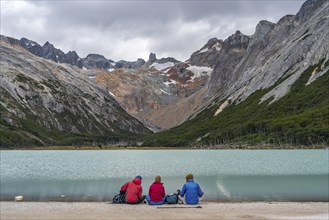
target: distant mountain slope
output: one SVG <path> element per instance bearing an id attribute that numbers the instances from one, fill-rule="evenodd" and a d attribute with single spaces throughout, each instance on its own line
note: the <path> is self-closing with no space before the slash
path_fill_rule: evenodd
<path id="1" fill-rule="evenodd" d="M 1 138 L 0 146 L 10 146 L 14 145 L 21 147 L 34 145 L 67 144 L 116 143 L 120 141 L 133 140 L 134 134 L 148 133 L 149 131 L 142 123 L 128 114 L 107 91 L 100 87 L 86 76 L 85 71 L 72 66 L 51 62 L 30 53 L 11 40 L 2 36 L 0 47 L 1 58 L 0 63 L 1 70 L 0 95 L 0 134 Z"/>
<path id="2" fill-rule="evenodd" d="M 191 145 L 215 145 L 235 143 L 258 143 L 304 145 L 311 145 L 316 144 L 329 145 L 329 83 L 328 79 L 329 69 L 329 2 L 324 0 L 307 0 L 296 16 L 290 15 L 285 16 L 276 24 L 262 20 L 257 26 L 255 34 L 251 36 L 246 36 L 238 32 L 227 39 L 223 43 L 207 87 L 206 101 L 203 103 L 204 107 L 199 107 L 194 115 L 186 122 L 180 126 L 171 130 L 151 136 L 145 144 L 150 145 L 182 146 Z"/>
<path id="3" fill-rule="evenodd" d="M 136 69 L 118 69 L 111 72 L 97 70 L 95 76 L 98 84 L 106 87 L 116 100 L 131 114 L 135 116 L 142 121 L 150 128 L 155 131 L 167 129 L 178 125 L 188 118 L 195 108 L 189 108 L 191 105 L 187 108 L 184 100 L 193 99 L 190 97 L 199 97 L 196 95 L 207 83 L 212 69 L 207 67 L 194 66 L 184 63 L 176 61 L 171 58 L 164 58 L 154 62 L 148 67 L 143 67 Z M 170 114 L 173 109 L 175 109 L 176 114 Z M 196 99 L 193 103 L 201 104 Z"/>
<path id="4" fill-rule="evenodd" d="M 198 146 L 235 145 L 239 145 L 244 148 L 247 145 L 268 144 L 270 147 L 291 145 L 295 146 L 308 145 L 314 145 L 329 146 L 329 91 L 328 87 L 329 83 L 329 62 L 322 60 L 321 62 L 305 70 L 302 75 L 291 87 L 289 93 L 274 103 L 270 104 L 271 99 L 260 103 L 261 98 L 267 93 L 277 86 L 280 82 L 267 89 L 259 90 L 240 103 L 233 103 L 224 109 L 218 114 L 219 105 L 216 104 L 211 105 L 192 119 L 175 128 L 159 133 L 151 135 L 146 138 L 145 145 L 169 146 Z M 326 73 L 321 76 L 310 84 L 305 86 L 313 73 L 319 73 L 322 69 L 327 69 Z M 224 101 L 220 105 L 227 105 Z"/>
<path id="5" fill-rule="evenodd" d="M 216 65 L 209 81 L 208 90 L 208 95 L 210 99 L 229 99 L 232 101 L 242 101 L 257 90 L 272 87 L 282 76 L 287 77 L 267 96 L 273 96 L 275 100 L 279 99 L 289 91 L 289 88 L 309 66 L 317 64 L 321 59 L 328 59 L 329 30 L 328 26 L 329 2 L 324 0 L 308 0 L 304 4 L 296 16 L 292 15 L 285 16 L 275 24 L 266 21 L 262 21 L 257 25 L 255 33 L 249 39 L 237 38 L 233 41 L 227 38 L 228 45 L 228 49 L 236 53 L 243 48 L 245 51 L 239 56 L 229 52 L 220 54 L 218 63 Z"/>

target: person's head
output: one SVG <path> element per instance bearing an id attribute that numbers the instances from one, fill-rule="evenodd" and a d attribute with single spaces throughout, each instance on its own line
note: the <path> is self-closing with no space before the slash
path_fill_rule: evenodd
<path id="1" fill-rule="evenodd" d="M 135 178 L 142 180 L 142 177 L 139 175 L 138 174 Z"/>
<path id="2" fill-rule="evenodd" d="M 155 182 L 160 183 L 161 183 L 161 177 L 160 176 L 156 176 L 155 178 Z"/>
<path id="3" fill-rule="evenodd" d="M 133 181 L 135 184 L 140 185 L 142 184 L 142 182 L 139 178 L 135 178 Z"/>
<path id="4" fill-rule="evenodd" d="M 186 182 L 191 179 L 193 180 L 193 175 L 191 173 L 187 175 L 186 178 Z"/>

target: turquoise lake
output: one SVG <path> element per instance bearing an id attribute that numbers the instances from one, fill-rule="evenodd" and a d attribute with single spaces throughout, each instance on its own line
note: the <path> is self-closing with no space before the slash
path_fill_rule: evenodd
<path id="1" fill-rule="evenodd" d="M 198 182 L 205 193 L 204 200 L 214 201 L 329 201 L 328 187 L 329 183 L 329 150 L 323 150 L 140 150 L 78 151 L 52 151 L 45 150 L 41 151 L 0 151 L 1 179 L 0 200 L 14 200 L 15 195 L 23 195 L 26 201 L 111 201 L 112 197 L 119 192 L 120 186 L 140 174 L 143 178 L 143 194 L 147 194 L 150 185 L 157 174 L 161 176 L 167 193 L 172 193 L 181 188 L 185 181 L 185 177 L 188 173 L 192 173 L 196 182 Z"/>

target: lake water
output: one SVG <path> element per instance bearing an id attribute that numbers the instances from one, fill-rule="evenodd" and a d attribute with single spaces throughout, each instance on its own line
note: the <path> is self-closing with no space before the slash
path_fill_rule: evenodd
<path id="1" fill-rule="evenodd" d="M 0 151 L 1 161 L 1 192 L 1 200 L 13 200 L 16 195 L 23 195 L 25 200 L 50 201 L 110 201 L 114 195 L 118 193 L 121 185 L 130 180 L 137 175 L 143 176 L 143 185 L 144 193 L 148 192 L 149 185 L 153 182 L 155 175 L 161 175 L 167 193 L 171 193 L 181 188 L 185 181 L 185 177 L 188 173 L 192 173 L 196 182 L 198 182 L 205 193 L 204 200 L 229 201 L 329 201 L 328 183 L 329 179 L 329 150 L 323 150 L 136 150 L 88 151 L 48 151 Z"/>

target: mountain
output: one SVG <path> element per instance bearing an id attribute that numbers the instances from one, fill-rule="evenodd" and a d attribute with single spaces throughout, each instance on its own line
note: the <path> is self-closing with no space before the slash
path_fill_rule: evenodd
<path id="1" fill-rule="evenodd" d="M 209 78 L 212 69 L 208 67 L 194 66 L 177 60 L 173 58 L 166 58 L 156 59 L 156 55 L 151 53 L 150 57 L 154 57 L 153 61 L 149 62 L 141 67 L 136 69 L 122 68 L 111 71 L 112 72 L 98 70 L 95 76 L 97 84 L 106 87 L 113 96 L 128 112 L 136 117 L 154 131 L 164 130 L 178 125 L 184 121 L 194 109 L 186 109 L 177 115 L 182 101 L 195 95 L 199 90 L 205 86 Z M 168 114 L 172 108 L 176 108 L 176 114 Z"/>
<path id="2" fill-rule="evenodd" d="M 146 142 L 147 145 L 174 146 L 204 146 L 230 144 L 237 146 L 245 144 L 280 145 L 315 145 L 328 146 L 329 142 L 329 43 L 328 39 L 329 33 L 329 2 L 324 0 L 307 0 L 296 15 L 286 15 L 275 24 L 267 21 L 260 21 L 253 36 L 247 36 L 238 31 L 223 42 L 213 69 L 202 104 L 186 122 L 176 128 L 150 136 Z"/>
<path id="3" fill-rule="evenodd" d="M 48 41 L 42 46 L 35 42 L 25 38 L 23 38 L 17 42 L 16 43 L 16 44 L 21 46 L 37 56 L 52 60 L 55 62 L 62 63 L 67 63 L 82 68 L 82 64 L 81 59 L 75 51 L 70 51 L 66 54 L 62 51 L 61 50 L 56 48 L 50 43 Z"/>
<path id="4" fill-rule="evenodd" d="M 78 67 L 81 69 L 88 69 L 95 68 L 102 69 L 110 71 L 121 68 L 134 69 L 142 67 L 146 62 L 140 58 L 136 61 L 129 61 L 121 60 L 116 62 L 110 59 L 105 58 L 103 55 L 95 54 L 90 54 L 84 58 L 80 58 L 75 51 L 70 51 L 66 54 L 61 50 L 57 48 L 52 44 L 47 41 L 43 46 L 34 41 L 30 40 L 26 38 L 22 38 L 19 40 L 7 37 L 9 41 L 15 42 L 15 44 L 19 45 L 26 49 L 33 54 L 37 56 L 42 57 L 46 59 L 51 60 L 57 63 L 65 63 L 73 65 Z"/>
<path id="5" fill-rule="evenodd" d="M 128 112 L 136 117 L 154 131 L 164 130 L 178 125 L 184 121 L 194 110 L 186 107 L 186 103 L 182 100 L 194 95 L 200 89 L 205 86 L 212 71 L 212 67 L 194 65 L 190 62 L 182 62 L 170 57 L 157 59 L 155 54 L 151 53 L 148 61 L 146 63 L 142 58 L 134 62 L 121 60 L 116 62 L 101 55 L 97 54 L 89 54 L 86 58 L 81 58 L 73 51 L 66 54 L 48 42 L 41 46 L 35 42 L 24 38 L 18 40 L 8 37 L 2 36 L 0 37 L 13 44 L 21 46 L 33 54 L 40 57 L 59 63 L 66 63 L 81 68 L 86 71 L 89 78 L 101 79 L 95 81 L 101 86 L 105 86 L 114 97 Z M 172 108 L 182 112 L 174 117 L 167 114 Z M 191 102 L 196 103 L 201 104 L 196 99 Z M 180 107 L 180 103 L 184 103 L 184 107 Z M 122 89 L 116 87 L 126 87 Z M 98 77 L 99 73 L 102 76 Z"/>
<path id="6" fill-rule="evenodd" d="M 221 50 L 223 46 L 223 41 L 219 39 L 215 38 L 212 38 L 199 50 L 193 53 L 189 59 L 188 58 L 187 62 L 197 66 L 204 66 L 214 68 L 215 65 L 218 60 L 219 55 Z"/>
<path id="7" fill-rule="evenodd" d="M 52 62 L 34 55 L 21 46 L 20 41 L 1 36 L 0 47 L 1 58 L 0 63 L 1 69 L 0 98 L 1 102 L 0 109 L 1 114 L 0 121 L 0 131 L 1 137 L 0 146 L 39 146 L 64 144 L 71 145 L 103 143 L 116 144 L 121 141 L 134 141 L 136 134 L 144 134 L 150 132 L 140 121 L 128 114 L 114 98 L 109 94 L 107 90 L 98 86 L 93 80 L 89 79 L 86 72 L 74 66 Z M 46 47 L 50 50 L 40 50 L 51 56 L 53 47 L 47 43 Z M 38 47 L 34 42 L 30 43 L 31 47 Z M 62 59 L 62 55 L 58 55 L 58 60 Z"/>
<path id="8" fill-rule="evenodd" d="M 260 20 L 253 35 L 249 36 L 237 31 L 225 40 L 212 38 L 201 48 L 193 53 L 185 62 L 177 60 L 173 57 L 159 58 L 154 53 L 150 53 L 148 61 L 141 59 L 133 62 L 121 60 L 117 62 L 98 54 L 90 54 L 85 58 L 81 58 L 73 51 L 66 54 L 48 42 L 41 46 L 35 42 L 24 38 L 17 40 L 9 37 L 1 36 L 1 73 L 4 80 L 1 81 L 1 130 L 5 143 L 46 144 L 78 143 L 89 143 L 94 141 L 98 143 L 115 142 L 122 140 L 139 141 L 147 146 L 233 146 L 237 147 L 285 145 L 304 146 L 329 146 L 329 140 L 329 54 L 329 20 L 329 2 L 324 0 L 307 0 L 296 15 L 286 15 L 276 23 Z M 158 133 L 151 134 L 149 129 Z"/>

